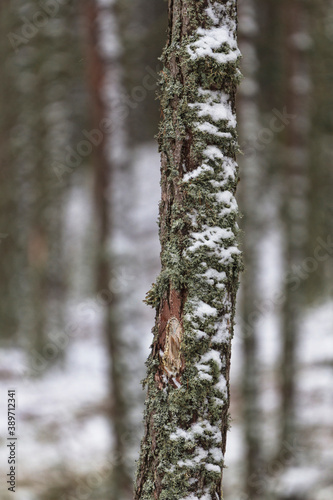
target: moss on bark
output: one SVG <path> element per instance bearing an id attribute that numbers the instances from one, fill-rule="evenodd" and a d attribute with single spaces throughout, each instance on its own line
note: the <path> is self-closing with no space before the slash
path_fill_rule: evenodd
<path id="1" fill-rule="evenodd" d="M 235 155 L 238 147 L 235 126 L 235 94 L 240 75 L 238 68 L 239 54 L 236 43 L 236 1 L 209 1 L 170 0 L 168 41 L 162 57 L 164 67 L 161 73 L 160 99 L 163 117 L 158 137 L 161 156 L 161 174 L 162 196 L 160 207 L 160 230 L 162 270 L 146 301 L 156 307 L 156 320 L 152 350 L 147 362 L 148 372 L 145 382 L 148 387 L 145 415 L 145 429 L 138 469 L 135 500 L 222 499 L 221 483 L 227 432 L 229 421 L 229 371 L 236 296 L 241 259 L 237 244 L 237 206 L 234 198 L 238 177 Z M 163 362 L 168 326 L 173 317 L 182 327 L 179 370 L 165 371 Z"/>

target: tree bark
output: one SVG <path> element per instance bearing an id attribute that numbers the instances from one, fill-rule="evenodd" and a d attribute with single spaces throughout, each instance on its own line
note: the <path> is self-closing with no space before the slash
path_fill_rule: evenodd
<path id="1" fill-rule="evenodd" d="M 145 416 L 145 434 L 142 441 L 135 494 L 135 500 L 222 499 L 221 485 L 229 417 L 229 376 L 236 294 L 241 261 L 237 243 L 237 206 L 234 195 L 239 177 L 235 157 L 237 146 L 235 107 L 235 94 L 239 76 L 238 63 L 239 53 L 236 40 L 236 1 L 196 2 L 188 0 L 169 0 L 169 24 L 167 45 L 164 50 L 160 97 L 163 118 L 160 125 L 159 140 L 161 156 L 161 174 L 162 196 L 160 208 L 161 273 L 147 296 L 147 302 L 156 308 L 156 320 L 151 354 L 147 362 L 148 370 L 146 382 L 148 389 Z"/>

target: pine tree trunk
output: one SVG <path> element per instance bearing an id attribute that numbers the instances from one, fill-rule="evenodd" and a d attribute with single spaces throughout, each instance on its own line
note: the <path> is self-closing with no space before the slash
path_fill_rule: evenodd
<path id="1" fill-rule="evenodd" d="M 243 56 L 242 62 L 243 84 L 240 89 L 239 110 L 239 128 L 241 136 L 241 148 L 245 154 L 240 159 L 242 178 L 240 194 L 240 204 L 243 215 L 241 227 L 245 234 L 243 245 L 245 270 L 242 279 L 242 295 L 241 299 L 243 368 L 242 376 L 243 423 L 246 452 L 244 487 L 246 493 L 251 500 L 259 500 L 263 497 L 262 464 L 261 429 L 259 399 L 259 383 L 258 322 L 257 311 L 260 298 L 258 278 L 259 268 L 258 248 L 263 235 L 263 223 L 262 204 L 258 204 L 257 199 L 263 200 L 264 191 L 267 187 L 265 180 L 265 173 L 262 168 L 263 159 L 255 143 L 260 127 L 258 96 L 258 66 L 256 45 L 259 29 L 257 21 L 257 2 L 250 0 L 239 1 L 240 41 L 240 46 Z"/>
<path id="2" fill-rule="evenodd" d="M 115 260 L 110 251 L 111 242 L 115 232 L 115 226 L 113 210 L 114 204 L 112 186 L 116 172 L 125 168 L 125 145 L 123 141 L 123 127 L 115 108 L 120 90 L 119 85 L 119 49 L 115 25 L 115 1 L 110 0 L 106 3 L 100 0 L 86 0 L 86 13 L 88 36 L 88 68 L 92 100 L 93 119 L 95 134 L 100 140 L 94 151 L 95 155 L 94 169 L 96 212 L 99 225 L 97 275 L 97 286 L 98 296 L 103 299 L 104 313 L 104 330 L 110 357 L 111 422 L 113 438 L 112 463 L 113 467 L 110 479 L 110 500 L 126 500 L 131 497 L 132 489 L 131 469 L 126 461 L 129 438 L 131 432 L 128 420 L 127 393 L 125 384 L 126 366 L 120 333 L 119 304 L 119 295 L 110 288 L 115 269 Z M 113 36 L 110 44 L 110 29 Z"/>
<path id="3" fill-rule="evenodd" d="M 333 109 L 333 96 L 332 92 L 333 72 L 326 69 L 333 66 L 331 48 L 332 34 L 331 27 L 329 38 L 327 34 L 327 25 L 328 19 L 332 19 L 333 13 L 333 2 L 325 2 L 311 2 L 308 6 L 310 19 L 316 19 L 316 23 L 309 23 L 309 33 L 312 43 L 309 58 L 311 77 L 311 92 L 314 105 L 310 108 L 311 132 L 310 152 L 311 156 L 309 176 L 309 205 L 308 224 L 309 230 L 307 251 L 309 256 L 316 255 L 316 249 L 318 245 L 318 236 L 326 241 L 328 235 L 333 234 L 333 200 L 332 196 L 333 186 L 333 172 L 332 168 L 333 156 L 333 147 L 332 143 L 333 127 L 332 117 L 327 113 L 327 109 Z M 333 294 L 333 259 L 327 254 L 326 258 L 317 259 L 318 269 L 311 274 L 311 279 L 307 279 L 307 300 L 312 302 Z"/>
<path id="4" fill-rule="evenodd" d="M 285 223 L 285 233 L 286 241 L 285 256 L 288 278 L 285 282 L 285 299 L 282 313 L 282 339 L 283 343 L 281 371 L 282 375 L 282 424 L 280 446 L 283 452 L 286 443 L 291 443 L 295 439 L 296 424 L 295 417 L 296 395 L 296 352 L 301 315 L 304 284 L 302 274 L 302 262 L 305 256 L 304 251 L 307 240 L 307 186 L 308 150 L 309 118 L 308 93 L 309 78 L 305 51 L 308 47 L 308 40 L 305 9 L 301 0 L 295 0 L 284 4 L 286 52 L 286 89 L 287 111 L 294 116 L 286 130 L 284 183 L 285 189 L 284 195 L 283 216 Z"/>
<path id="5" fill-rule="evenodd" d="M 17 236 L 12 229 L 18 227 L 19 216 L 17 208 L 18 204 L 15 182 L 15 170 L 13 166 L 14 160 L 12 156 L 11 139 L 13 129 L 17 123 L 16 111 L 12 103 L 17 101 L 18 90 L 11 84 L 14 80 L 13 71 L 13 53 L 7 39 L 3 38 L 0 43 L 0 66 L 4 68 L 0 83 L 0 105 L 1 109 L 0 122 L 0 183 L 1 187 L 0 210 L 0 312 L 2 326 L 1 338 L 10 338 L 14 339 L 17 334 L 19 321 L 18 294 L 21 298 L 21 289 L 18 289 L 18 282 L 13 277 L 13 270 L 18 268 L 22 271 L 21 261 L 18 264 Z M 16 20 L 15 12 L 2 2 L 0 8 L 0 26 L 2 33 L 12 30 Z"/>
<path id="6" fill-rule="evenodd" d="M 160 97 L 163 117 L 160 127 L 159 140 L 161 156 L 162 196 L 160 207 L 160 231 L 162 271 L 147 297 L 147 302 L 157 308 L 152 349 L 148 362 L 145 434 L 142 441 L 135 495 L 136 500 L 222 499 L 221 485 L 229 417 L 229 376 L 236 294 L 241 263 L 237 242 L 237 206 L 234 196 L 238 179 L 235 157 L 237 146 L 235 107 L 235 91 L 239 79 L 238 62 L 239 53 L 236 40 L 236 1 L 208 2 L 183 0 L 169 1 L 169 21 L 168 40 L 163 56 L 164 68 L 162 72 Z"/>

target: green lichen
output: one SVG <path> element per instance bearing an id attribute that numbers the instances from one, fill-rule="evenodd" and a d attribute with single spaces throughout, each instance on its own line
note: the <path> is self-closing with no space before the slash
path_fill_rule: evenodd
<path id="1" fill-rule="evenodd" d="M 193 493 L 199 498 L 208 493 L 214 499 L 223 497 L 220 486 L 224 461 L 214 450 L 218 448 L 224 451 L 224 441 L 228 426 L 229 390 L 228 379 L 238 277 L 242 265 L 240 254 L 236 251 L 238 231 L 236 222 L 238 213 L 223 201 L 218 201 L 217 194 L 222 190 L 234 194 L 238 180 L 237 171 L 227 177 L 225 158 L 234 159 L 238 150 L 237 133 L 227 120 L 213 121 L 207 116 L 200 117 L 194 107 L 188 104 L 204 102 L 199 88 L 228 94 L 233 111 L 236 87 L 239 81 L 238 61 L 219 63 L 211 57 L 191 59 L 187 47 L 199 38 L 198 27 L 208 28 L 213 25 L 205 10 L 206 2 L 174 0 L 172 24 L 168 44 L 162 55 L 164 66 L 161 76 L 159 93 L 163 118 L 160 125 L 158 138 L 162 161 L 162 191 L 169 194 L 160 205 L 161 272 L 145 301 L 156 308 L 158 318 L 160 306 L 173 288 L 186 297 L 182 315 L 183 337 L 181 349 L 185 362 L 180 388 L 166 382 L 163 387 L 156 383 L 156 375 L 159 368 L 159 354 L 153 349 L 147 361 L 147 379 L 148 393 L 145 412 L 146 434 L 143 440 L 138 468 L 136 500 L 180 500 Z M 217 248 L 212 248 L 204 241 L 194 248 L 194 233 L 202 233 L 205 229 L 214 227 L 231 231 L 232 235 L 217 243 Z M 236 1 L 214 2 L 222 25 L 236 19 Z M 230 137 L 221 137 L 200 131 L 197 123 L 212 122 L 220 132 L 230 133 Z M 191 172 L 204 163 L 212 168 L 191 179 L 184 181 L 184 171 Z M 205 149 L 215 145 L 225 157 L 205 157 Z M 198 314 L 198 307 L 201 301 L 215 314 Z M 203 275 L 208 268 L 220 273 L 218 278 L 207 278 Z M 203 425 L 204 432 L 192 436 L 192 424 Z M 180 12 L 187 12 L 189 28 L 183 34 L 184 20 Z M 223 338 L 217 337 L 219 327 L 229 334 Z M 155 345 L 159 336 L 157 323 L 153 331 Z M 185 431 L 185 437 L 174 438 L 178 429 Z M 222 45 L 220 51 L 227 54 L 230 49 L 228 45 Z M 220 388 L 226 379 L 226 391 Z"/>

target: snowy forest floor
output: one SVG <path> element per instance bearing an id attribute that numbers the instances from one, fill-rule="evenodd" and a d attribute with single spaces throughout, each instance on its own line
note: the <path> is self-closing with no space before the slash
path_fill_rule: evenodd
<path id="1" fill-rule="evenodd" d="M 30 377 L 28 355 L 21 349 L 0 349 L 0 376 L 1 380 L 0 409 L 1 448 L 0 464 L 1 476 L 0 495 L 3 500 L 10 498 L 4 478 L 8 471 L 5 442 L 7 389 L 15 388 L 17 392 L 18 412 L 18 487 L 15 498 L 19 500 L 45 500 L 57 499 L 70 490 L 76 491 L 74 498 L 80 498 L 77 491 L 86 491 L 84 498 L 108 498 L 97 494 L 107 461 L 112 455 L 112 444 L 108 412 L 109 407 L 108 382 L 109 359 L 101 329 L 101 311 L 95 297 L 71 301 L 68 307 L 68 322 L 76 325 L 76 335 L 69 339 L 62 364 L 50 368 L 40 377 Z M 301 494 L 300 498 L 312 500 L 333 500 L 333 430 L 332 426 L 333 408 L 333 302 L 319 305 L 307 311 L 301 330 L 298 378 L 298 405 L 297 412 L 300 432 L 296 461 L 284 469 L 278 468 L 270 474 L 270 489 L 291 494 L 294 490 Z M 145 372 L 144 362 L 149 350 L 154 312 L 141 302 L 159 270 L 159 247 L 156 221 L 160 194 L 159 181 L 159 158 L 154 144 L 147 144 L 136 151 L 134 165 L 134 196 L 132 212 L 135 228 L 135 264 L 131 282 L 132 317 L 142 348 L 136 355 L 138 370 L 132 381 L 134 393 L 142 394 L 141 404 L 142 412 L 144 396 L 140 384 Z M 278 407 L 277 373 L 279 356 L 278 311 L 273 308 L 262 315 L 260 345 L 262 363 L 260 367 L 262 386 L 263 440 L 268 457 L 277 439 Z M 241 478 L 243 467 L 243 446 L 240 385 L 242 368 L 241 345 L 236 332 L 232 361 L 232 426 L 228 439 L 225 478 L 225 500 L 241 500 Z M 279 268 L 272 272 L 270 266 L 271 258 L 264 258 L 262 271 L 264 287 L 273 292 L 278 286 Z M 88 194 L 75 188 L 70 205 L 72 213 L 69 219 L 77 223 L 73 214 L 85 214 Z M 276 250 L 276 235 L 273 231 L 264 242 L 266 252 L 270 257 Z M 133 450 L 133 462 L 137 452 Z"/>

